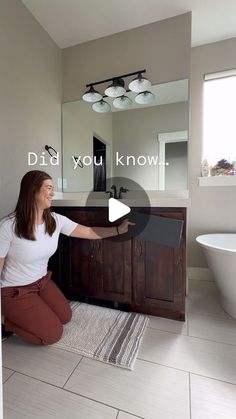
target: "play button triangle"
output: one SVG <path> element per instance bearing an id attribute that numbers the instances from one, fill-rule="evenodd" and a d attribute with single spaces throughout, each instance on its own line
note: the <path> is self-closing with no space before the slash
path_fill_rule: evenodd
<path id="1" fill-rule="evenodd" d="M 118 200 L 113 198 L 110 198 L 109 201 L 109 221 L 112 222 L 117 220 L 127 214 L 131 211 L 130 207 L 124 204 Z"/>

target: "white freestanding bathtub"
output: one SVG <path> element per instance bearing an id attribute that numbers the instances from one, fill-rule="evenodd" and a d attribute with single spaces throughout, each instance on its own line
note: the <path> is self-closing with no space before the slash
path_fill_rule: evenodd
<path id="1" fill-rule="evenodd" d="M 196 240 L 201 246 L 206 256 L 207 262 L 214 275 L 220 294 L 221 304 L 224 310 L 231 316 L 236 319 L 236 234 L 211 234 L 201 235 L 196 238 Z"/>

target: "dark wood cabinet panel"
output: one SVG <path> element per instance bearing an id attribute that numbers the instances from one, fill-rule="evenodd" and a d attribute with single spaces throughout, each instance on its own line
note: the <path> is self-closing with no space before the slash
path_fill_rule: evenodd
<path id="1" fill-rule="evenodd" d="M 117 242 L 106 239 L 101 241 L 100 251 L 98 254 L 99 258 L 100 274 L 103 281 L 102 291 L 103 297 L 119 302 L 126 303 L 131 303 L 131 256 L 131 241 Z"/>
<path id="2" fill-rule="evenodd" d="M 184 300 L 185 280 L 183 277 L 181 249 L 175 249 L 148 242 L 142 242 L 138 240 L 134 240 L 133 253 L 133 290 L 134 294 L 132 307 L 134 310 L 151 314 L 179 319 L 184 319 Z"/>
<path id="3" fill-rule="evenodd" d="M 113 242 L 106 240 L 93 240 L 93 241 L 71 238 L 69 241 L 69 256 L 70 292 L 79 296 L 86 296 L 110 300 L 114 301 L 131 303 L 131 259 L 130 242 Z"/>
<path id="4" fill-rule="evenodd" d="M 133 253 L 132 257 L 133 263 L 133 292 L 132 309 L 136 311 L 142 312 L 159 316 L 169 317 L 175 319 L 184 320 L 185 316 L 185 294 L 186 272 L 185 263 L 186 265 L 185 250 L 185 224 L 184 226 L 180 248 L 175 248 L 166 246 L 162 246 L 155 243 L 133 239 Z M 185 211 L 173 211 L 153 209 L 152 214 L 165 217 L 185 220 Z"/>
<path id="5" fill-rule="evenodd" d="M 49 267 L 53 272 L 53 278 L 68 298 L 92 298 L 126 304 L 134 311 L 175 319 L 184 320 L 185 316 L 186 248 L 186 208 L 151 208 L 151 214 L 185 220 L 180 248 L 174 248 L 132 238 L 124 241 L 119 241 L 115 239 L 91 240 L 79 239 L 62 236 L 59 241 L 58 252 L 51 258 Z M 79 223 L 90 226 L 110 226 L 108 219 L 108 209 L 101 207 L 86 208 L 74 207 L 54 208 L 55 212 L 60 213 Z M 140 211 L 146 212 L 146 208 L 141 208 Z"/>
<path id="6" fill-rule="evenodd" d="M 174 265 L 175 257 L 173 248 L 164 247 L 148 242 L 141 242 L 135 239 L 133 256 L 134 266 L 134 276 L 137 280 L 137 291 L 135 301 L 139 301 L 144 298 L 150 298 L 158 300 L 174 301 Z M 140 269 L 137 269 L 138 265 Z M 140 275 L 140 279 L 138 279 Z"/>

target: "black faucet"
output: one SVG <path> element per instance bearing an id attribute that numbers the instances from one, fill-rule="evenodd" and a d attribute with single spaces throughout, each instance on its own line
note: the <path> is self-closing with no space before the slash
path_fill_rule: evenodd
<path id="1" fill-rule="evenodd" d="M 128 189 L 126 188 L 120 187 L 119 194 L 119 195 L 118 199 L 122 199 L 122 193 L 124 193 L 128 191 Z"/>
<path id="2" fill-rule="evenodd" d="M 109 194 L 109 198 L 112 198 L 113 194 L 112 195 L 112 191 L 106 191 L 106 194 Z"/>
<path id="3" fill-rule="evenodd" d="M 117 189 L 115 185 L 112 185 L 110 189 L 114 190 L 113 191 L 113 198 L 116 199 L 117 199 Z"/>

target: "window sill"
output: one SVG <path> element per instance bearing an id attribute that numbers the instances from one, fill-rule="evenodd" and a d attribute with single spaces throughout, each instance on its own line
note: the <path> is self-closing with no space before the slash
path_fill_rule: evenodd
<path id="1" fill-rule="evenodd" d="M 201 186 L 205 187 L 220 186 L 236 186 L 236 175 L 232 176 L 216 176 L 202 177 L 198 177 L 198 185 Z"/>

